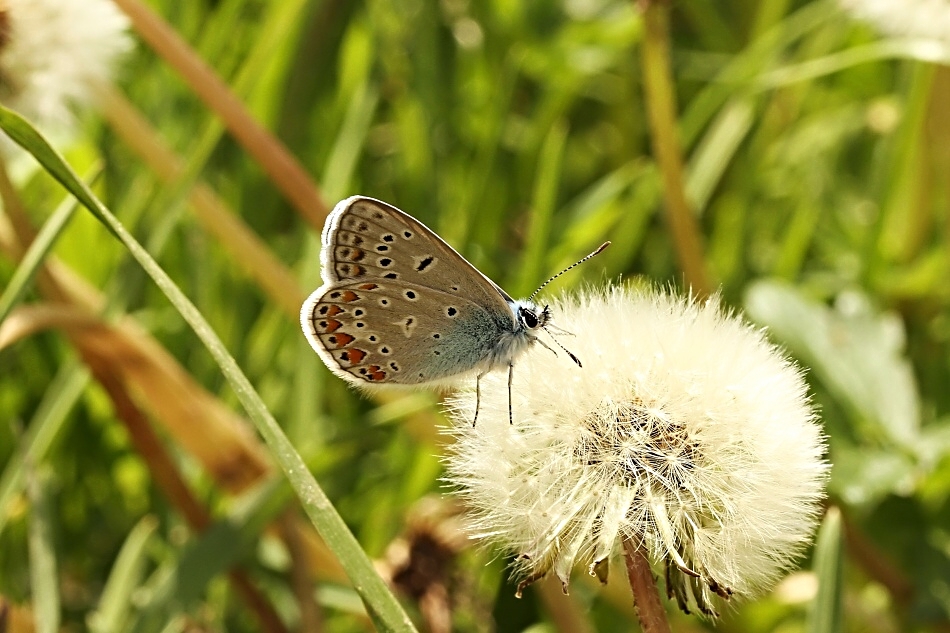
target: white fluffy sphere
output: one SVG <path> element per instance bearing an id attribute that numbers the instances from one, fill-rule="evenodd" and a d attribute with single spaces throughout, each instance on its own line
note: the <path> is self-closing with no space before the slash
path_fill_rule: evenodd
<path id="1" fill-rule="evenodd" d="M 515 364 L 512 390 L 514 425 L 509 425 L 507 376 L 500 371 L 483 378 L 477 425 L 474 429 L 475 392 L 461 392 L 451 402 L 456 442 L 446 461 L 447 477 L 470 507 L 472 532 L 517 554 L 515 570 L 525 584 L 553 571 L 567 588 L 571 568 L 580 560 L 597 574 L 623 538 L 647 546 L 655 563 L 666 563 L 668 590 L 684 609 L 690 604 L 714 615 L 713 596 L 754 595 L 772 586 L 810 542 L 820 513 L 827 471 L 823 437 L 800 370 L 758 330 L 722 310 L 715 299 L 701 303 L 659 292 L 615 288 L 552 304 L 556 325 L 575 335 L 558 337 L 583 363 L 583 368 L 536 345 Z"/>

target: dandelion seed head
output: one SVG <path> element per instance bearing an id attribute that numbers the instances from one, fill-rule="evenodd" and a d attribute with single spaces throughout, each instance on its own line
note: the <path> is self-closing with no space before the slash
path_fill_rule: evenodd
<path id="1" fill-rule="evenodd" d="M 700 303 L 658 292 L 615 288 L 557 302 L 552 308 L 558 326 L 574 334 L 562 340 L 583 362 L 583 369 L 536 346 L 516 363 L 512 392 L 514 424 L 509 426 L 507 376 L 496 373 L 483 378 L 477 428 L 471 428 L 475 405 L 475 393 L 463 392 L 450 401 L 456 442 L 446 462 L 447 477 L 471 508 L 471 533 L 516 553 L 513 573 L 528 582 L 553 571 L 567 588 L 571 571 L 581 561 L 597 576 L 624 538 L 645 545 L 655 562 L 668 565 L 669 589 L 684 608 L 689 602 L 712 614 L 715 594 L 753 596 L 771 587 L 808 544 L 817 521 L 826 475 L 823 438 L 800 370 L 758 330 L 723 311 L 715 300 Z"/>
<path id="2" fill-rule="evenodd" d="M 925 39 L 939 42 L 945 45 L 950 45 L 950 0 L 839 0 L 842 7 L 855 18 L 867 22 L 884 35 Z"/>
<path id="3" fill-rule="evenodd" d="M 121 55 L 131 49 L 131 40 L 127 32 L 129 21 L 110 0 L 5 0 L 0 7 L 0 102 L 29 119 L 36 125 L 56 133 L 63 133 L 73 122 L 73 110 L 90 102 L 95 84 L 110 80 L 116 61 Z"/>

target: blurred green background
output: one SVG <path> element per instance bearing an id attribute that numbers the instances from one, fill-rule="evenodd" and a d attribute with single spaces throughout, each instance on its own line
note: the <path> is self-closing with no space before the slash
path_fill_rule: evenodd
<path id="1" fill-rule="evenodd" d="M 671 7 L 669 30 L 676 121 L 685 168 L 685 191 L 703 239 L 702 255 L 713 287 L 804 365 L 829 438 L 829 504 L 840 507 L 842 521 L 829 523 L 827 546 L 767 596 L 725 608 L 718 631 L 950 631 L 950 191 L 950 43 L 884 35 L 827 1 L 680 0 Z M 355 192 L 384 199 L 425 222 L 513 296 L 529 294 L 543 279 L 610 239 L 613 247 L 552 285 L 551 293 L 623 279 L 685 289 L 664 209 L 662 175 L 654 156 L 643 65 L 645 23 L 637 3 L 600 0 L 541 2 L 444 0 L 148 2 L 150 6 L 227 82 L 259 123 L 274 132 L 310 174 L 327 206 Z M 280 478 L 235 474 L 248 466 L 236 448 L 222 445 L 216 470 L 213 439 L 201 436 L 205 410 L 192 410 L 193 445 L 186 442 L 188 412 L 164 413 L 160 405 L 176 392 L 147 393 L 160 380 L 138 372 L 144 361 L 104 332 L 103 361 L 144 413 L 175 470 L 212 522 L 202 535 L 160 483 L 163 476 L 120 414 L 116 393 L 85 373 L 83 360 L 57 323 L 0 350 L 0 597 L 29 612 L 57 609 L 63 630 L 262 630 L 246 598 L 224 572 L 236 563 L 290 630 L 319 620 L 327 631 L 368 630 L 357 596 L 330 562 L 305 565 L 282 527 L 300 511 Z M 83 114 L 81 132 L 62 151 L 79 174 L 96 174 L 95 191 L 198 306 L 289 436 L 370 557 L 398 567 L 398 546 L 453 526 L 440 478 L 441 416 L 435 395 L 420 391 L 368 400 L 328 373 L 306 344 L 295 316 L 246 272 L 241 243 L 214 233 L 193 212 L 192 186 L 199 181 L 256 233 L 265 252 L 293 271 L 301 297 L 319 283 L 319 236 L 189 85 L 152 47 L 140 41 L 121 65 L 115 86 L 184 163 L 174 178 L 161 178 L 119 129 L 116 105 Z M 618 573 L 603 590 L 578 569 L 569 599 L 541 586 L 515 601 L 502 556 L 441 535 L 433 584 L 447 589 L 453 631 L 627 631 L 635 628 L 629 590 Z M 127 314 L 222 408 L 240 411 L 237 399 L 191 329 L 121 247 L 86 211 L 78 210 L 50 255 L 103 294 L 95 317 L 111 325 Z M 20 159 L 7 168 L 28 217 L 37 227 L 70 198 L 45 173 Z M 710 624 L 668 606 L 676 631 L 714 630 Z M 318 620 L 308 620 L 298 592 L 315 585 Z M 0 270 L 5 287 L 18 264 L 15 248 L 4 248 Z M 409 614 L 423 627 L 426 607 L 400 593 Z M 30 286 L 21 308 L 52 300 L 40 287 Z M 37 569 L 52 569 L 46 589 L 37 588 Z M 896 3 L 913 12 L 924 2 Z M 158 365 L 158 353 L 138 352 Z"/>

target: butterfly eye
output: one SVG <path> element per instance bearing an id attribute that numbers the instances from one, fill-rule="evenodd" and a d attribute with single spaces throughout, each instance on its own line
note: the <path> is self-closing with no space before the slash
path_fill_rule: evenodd
<path id="1" fill-rule="evenodd" d="M 534 312 L 526 308 L 519 308 L 519 315 L 522 323 L 526 328 L 531 329 L 538 327 L 539 321 Z"/>

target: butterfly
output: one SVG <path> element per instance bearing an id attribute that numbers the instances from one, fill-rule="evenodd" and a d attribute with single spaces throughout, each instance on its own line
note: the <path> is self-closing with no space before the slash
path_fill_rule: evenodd
<path id="1" fill-rule="evenodd" d="M 551 312 L 531 300 L 547 283 L 605 249 L 610 242 L 547 281 L 525 301 L 512 298 L 425 225 L 390 204 L 364 196 L 354 196 L 339 202 L 327 218 L 322 235 L 322 284 L 303 302 L 300 325 L 307 339 L 331 372 L 352 384 L 363 387 L 391 385 L 442 386 L 456 382 L 462 376 L 476 375 L 476 421 L 482 375 L 497 369 L 508 369 L 509 417 L 512 421 L 510 393 L 515 359 L 536 342 L 555 352 L 536 335 L 542 329 L 550 335 Z M 579 367 L 582 363 L 551 336 Z"/>

